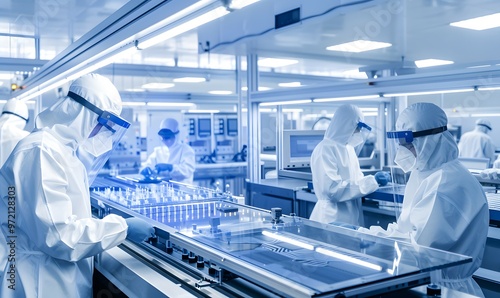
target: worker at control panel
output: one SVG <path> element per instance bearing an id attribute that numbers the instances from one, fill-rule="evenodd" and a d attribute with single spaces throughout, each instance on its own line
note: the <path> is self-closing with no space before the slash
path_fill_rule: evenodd
<path id="1" fill-rule="evenodd" d="M 359 228 L 362 232 L 404 240 L 420 245 L 473 257 L 472 263 L 444 269 L 431 278 L 433 282 L 451 289 L 483 297 L 481 289 L 471 276 L 481 265 L 487 237 L 489 221 L 489 211 L 485 194 L 479 182 L 458 160 L 458 148 L 453 136 L 447 129 L 447 116 L 442 109 L 431 103 L 416 103 L 405 109 L 400 115 L 396 123 L 396 131 L 387 134 L 395 149 L 390 157 L 405 173 L 411 173 L 406 184 L 401 212 L 396 223 L 390 223 L 385 231 L 379 226 L 373 226 L 369 229 Z"/>
<path id="2" fill-rule="evenodd" d="M 192 184 L 195 170 L 195 152 L 189 145 L 183 142 L 179 136 L 180 131 L 178 121 L 172 118 L 167 118 L 162 121 L 158 134 L 161 139 L 162 145 L 154 148 L 154 150 L 143 165 L 143 169 L 139 172 L 147 178 L 153 175 L 166 176 L 174 181 L 185 183 Z"/>
<path id="3" fill-rule="evenodd" d="M 128 126 L 128 122 L 119 117 L 121 110 L 121 100 L 118 92 L 109 79 L 92 73 L 75 80 L 70 86 L 68 95 L 38 115 L 35 130 L 18 143 L 0 171 L 0 212 L 6 215 L 0 217 L 2 234 L 9 240 L 9 256 L 4 268 L 6 273 L 1 282 L 0 297 L 92 297 L 93 256 L 122 243 L 125 238 L 138 242 L 145 240 L 154 230 L 150 224 L 140 219 L 126 220 L 120 216 L 111 214 L 101 219 L 92 217 L 90 202 L 89 184 L 105 161 L 107 154 L 121 137 Z M 90 173 L 86 168 L 76 155 L 78 147 L 94 157 Z"/>
<path id="4" fill-rule="evenodd" d="M 364 123 L 364 116 L 358 107 L 350 104 L 346 104 L 339 107 L 335 113 L 326 131 L 323 139 L 315 148 L 311 156 L 311 167 L 314 191 L 318 200 L 311 214 L 310 219 L 324 223 L 345 223 L 360 226 L 364 223 L 361 205 L 361 197 L 374 191 L 378 188 L 379 184 L 373 175 L 364 176 L 361 170 L 356 150 L 362 147 L 371 128 L 371 127 Z"/>

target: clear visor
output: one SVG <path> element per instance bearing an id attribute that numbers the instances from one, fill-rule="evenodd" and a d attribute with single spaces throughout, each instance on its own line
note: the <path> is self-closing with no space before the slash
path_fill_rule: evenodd
<path id="1" fill-rule="evenodd" d="M 404 171 L 401 166 L 396 163 L 396 156 L 403 154 L 407 153 L 406 148 L 410 151 L 413 147 L 412 140 L 413 142 L 413 136 L 411 131 L 400 131 L 398 132 L 387 132 L 387 149 L 388 153 L 387 164 L 390 170 L 392 182 L 386 186 L 387 191 L 392 191 L 394 205 L 393 206 L 396 218 L 397 220 L 401 213 L 403 197 L 407 182 L 411 172 Z M 398 150 L 402 151 L 398 155 Z"/>
<path id="2" fill-rule="evenodd" d="M 372 129 L 370 126 L 362 122 L 358 122 L 357 126 L 354 131 L 347 144 L 351 145 L 354 149 L 358 156 L 365 143 Z"/>
<path id="3" fill-rule="evenodd" d="M 89 185 L 92 185 L 95 178 L 108 160 L 111 153 L 116 147 L 130 125 L 129 123 L 120 117 L 110 112 L 104 111 L 101 116 L 98 117 L 98 123 L 91 132 L 88 139 L 80 147 L 78 153 L 79 157 L 86 166 Z"/>

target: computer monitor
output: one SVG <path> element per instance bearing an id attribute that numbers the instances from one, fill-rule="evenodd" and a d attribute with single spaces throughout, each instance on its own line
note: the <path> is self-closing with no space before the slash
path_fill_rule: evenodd
<path id="1" fill-rule="evenodd" d="M 323 140 L 325 130 L 283 130 L 283 150 L 282 155 L 283 165 L 283 169 L 304 168 L 310 167 L 310 158 L 313 151 L 317 144 Z"/>
<path id="2" fill-rule="evenodd" d="M 238 123 L 237 119 L 234 119 L 230 118 L 228 119 L 227 120 L 227 135 L 230 136 L 237 136 L 238 134 Z"/>
<path id="3" fill-rule="evenodd" d="M 211 119 L 203 118 L 199 118 L 198 121 L 198 136 L 201 137 L 210 137 L 211 135 Z"/>

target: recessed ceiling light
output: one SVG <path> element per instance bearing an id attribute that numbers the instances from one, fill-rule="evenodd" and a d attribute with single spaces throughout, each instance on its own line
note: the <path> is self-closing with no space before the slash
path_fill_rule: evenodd
<path id="1" fill-rule="evenodd" d="M 228 95 L 232 94 L 232 91 L 226 90 L 212 90 L 214 91 L 209 91 L 210 94 L 219 95 Z"/>
<path id="2" fill-rule="evenodd" d="M 124 89 L 124 91 L 131 92 L 142 92 L 146 90 L 142 88 L 127 88 L 129 89 Z"/>
<path id="3" fill-rule="evenodd" d="M 259 88 L 258 86 L 258 91 L 267 91 L 273 89 L 269 87 L 260 86 Z M 248 91 L 248 87 L 244 86 L 246 87 L 242 87 L 241 90 L 244 91 Z"/>
<path id="4" fill-rule="evenodd" d="M 298 60 L 288 59 L 268 58 L 263 58 L 265 59 L 258 60 L 258 66 L 263 67 L 275 68 L 282 67 L 298 63 Z"/>
<path id="5" fill-rule="evenodd" d="M 286 83 L 279 83 L 278 86 L 283 87 L 296 87 L 305 86 L 300 84 L 302 83 L 300 82 L 288 82 Z"/>
<path id="6" fill-rule="evenodd" d="M 184 77 L 180 78 L 176 78 L 172 80 L 175 82 L 190 83 L 194 83 L 205 82 L 206 80 L 205 78 L 201 77 Z"/>
<path id="7" fill-rule="evenodd" d="M 500 27 L 500 13 L 494 13 L 496 14 L 487 15 L 461 21 L 450 23 L 450 26 L 452 26 L 464 28 L 474 30 L 484 30 L 493 28 Z"/>
<path id="8" fill-rule="evenodd" d="M 167 89 L 175 86 L 175 84 L 169 83 L 148 83 L 141 86 L 141 87 L 145 89 Z"/>
<path id="9" fill-rule="evenodd" d="M 4 84 L 1 80 L 0 82 L 0 86 L 2 86 Z"/>
<path id="10" fill-rule="evenodd" d="M 356 40 L 358 41 L 354 41 L 346 43 L 330 46 L 325 49 L 332 51 L 351 52 L 356 53 L 368 51 L 378 49 L 384 48 L 392 46 L 392 44 L 390 43 L 381 42 L 366 40 Z"/>
<path id="11" fill-rule="evenodd" d="M 422 60 L 417 60 L 416 59 L 415 64 L 418 68 L 422 68 L 436 66 L 452 64 L 454 63 L 453 61 L 436 59 L 424 59 Z"/>

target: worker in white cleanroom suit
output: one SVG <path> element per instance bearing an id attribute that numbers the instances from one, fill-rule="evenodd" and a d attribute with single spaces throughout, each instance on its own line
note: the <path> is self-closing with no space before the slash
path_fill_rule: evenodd
<path id="1" fill-rule="evenodd" d="M 161 137 L 162 145 L 154 148 L 154 152 L 150 155 L 144 165 L 140 173 L 147 177 L 153 173 L 152 168 L 155 168 L 156 174 L 168 176 L 171 180 L 188 184 L 192 184 L 195 170 L 195 152 L 189 145 L 181 141 L 179 134 L 179 125 L 176 119 L 171 118 L 167 118 L 162 121 L 158 135 Z"/>
<path id="2" fill-rule="evenodd" d="M 373 175 L 364 176 L 359 165 L 356 149 L 362 146 L 371 128 L 365 124 L 362 112 L 354 105 L 347 104 L 339 107 L 336 111 L 328 128 L 325 132 L 324 138 L 314 149 L 311 158 L 311 167 L 314 191 L 318 200 L 309 219 L 325 223 L 345 223 L 359 226 L 363 225 L 363 216 L 361 208 L 361 196 L 375 191 L 378 187 L 378 183 Z"/>
<path id="3" fill-rule="evenodd" d="M 0 288 L 0 297 L 92 297 L 93 256 L 121 243 L 126 237 L 134 241 L 144 240 L 155 229 L 143 220 L 128 220 L 116 215 L 109 215 L 101 219 L 93 218 L 91 212 L 88 176 L 85 168 L 74 152 L 80 147 L 97 159 L 111 150 L 114 137 L 120 138 L 129 123 L 117 116 L 121 111 L 121 100 L 118 92 L 109 80 L 99 75 L 82 76 L 71 84 L 68 95 L 38 115 L 35 130 L 19 142 L 0 171 L 0 212 L 1 230 L 6 238 L 9 249 L 9 257 Z"/>
<path id="4" fill-rule="evenodd" d="M 358 230 L 368 233 L 401 239 L 417 244 L 473 257 L 473 262 L 439 271 L 432 281 L 445 287 L 475 295 L 483 296 L 481 289 L 472 278 L 472 274 L 478 269 L 481 264 L 486 242 L 489 222 L 488 206 L 485 194 L 479 182 L 458 160 L 458 149 L 453 136 L 447 129 L 447 117 L 442 109 L 432 103 L 416 103 L 405 109 L 400 115 L 396 123 L 396 131 L 387 133 L 390 140 L 397 142 L 397 150 L 394 161 L 406 173 L 411 172 L 405 190 L 401 213 L 396 223 L 389 224 L 386 231 L 378 226 L 373 226 L 368 229 L 362 228 Z"/>
<path id="5" fill-rule="evenodd" d="M 14 148 L 20 140 L 29 134 L 29 132 L 24 130 L 27 123 L 29 115 L 27 105 L 23 101 L 12 99 L 7 101 L 3 107 L 2 113 L 0 116 L 0 167 L 2 166 Z M 0 265 L 0 277 L 2 277 L 6 259 L 6 252 L 7 250 L 3 239 L 0 248 L 0 261 L 2 262 Z"/>
<path id="6" fill-rule="evenodd" d="M 491 123 L 487 120 L 483 119 L 478 119 L 476 122 L 476 126 L 474 130 L 463 134 L 460 139 L 458 146 L 459 150 L 459 157 L 476 158 L 487 158 L 490 162 L 490 166 L 492 166 L 496 158 L 495 155 L 495 147 L 491 138 L 488 134 L 492 129 Z"/>

